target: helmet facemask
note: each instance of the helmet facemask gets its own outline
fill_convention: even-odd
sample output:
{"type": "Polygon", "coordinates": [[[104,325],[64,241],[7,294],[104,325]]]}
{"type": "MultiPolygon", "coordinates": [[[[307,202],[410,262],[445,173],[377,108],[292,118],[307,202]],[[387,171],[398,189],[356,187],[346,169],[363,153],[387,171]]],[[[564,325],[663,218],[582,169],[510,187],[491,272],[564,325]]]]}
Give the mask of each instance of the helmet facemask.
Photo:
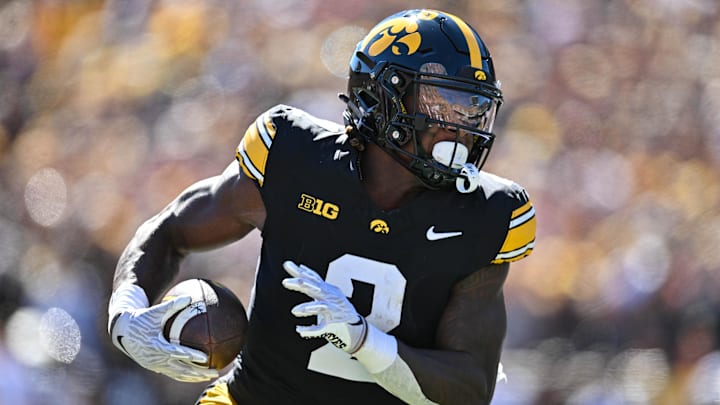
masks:
{"type": "MultiPolygon", "coordinates": [[[[427,186],[434,189],[455,185],[460,192],[475,191],[477,180],[469,177],[477,176],[489,153],[494,139],[492,132],[495,117],[502,100],[498,88],[481,81],[449,76],[443,66],[437,63],[427,63],[422,65],[419,72],[394,65],[383,66],[371,73],[365,87],[352,89],[353,99],[364,106],[365,124],[371,123],[373,128],[364,136],[383,148],[413,173],[427,186]],[[422,147],[422,138],[435,128],[455,133],[454,141],[447,140],[436,143],[430,152],[422,147]]],[[[350,107],[347,115],[356,115],[350,107]]]]}

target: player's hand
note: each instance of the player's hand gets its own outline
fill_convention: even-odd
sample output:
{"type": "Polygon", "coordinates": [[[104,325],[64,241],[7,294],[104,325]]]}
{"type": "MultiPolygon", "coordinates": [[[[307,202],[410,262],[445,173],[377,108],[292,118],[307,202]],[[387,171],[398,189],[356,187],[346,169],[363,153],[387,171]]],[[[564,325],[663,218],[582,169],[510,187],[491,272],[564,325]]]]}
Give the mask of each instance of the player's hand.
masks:
{"type": "Polygon", "coordinates": [[[286,289],[303,293],[309,296],[313,301],[302,303],[292,308],[292,314],[299,317],[317,316],[317,324],[309,326],[296,326],[296,332],[305,338],[313,338],[322,337],[335,346],[351,354],[356,352],[362,345],[367,335],[368,326],[365,318],[358,314],[343,292],[337,287],[324,281],[315,271],[304,265],[298,265],[289,260],[283,263],[284,268],[292,277],[283,280],[282,284],[286,289]]]}
{"type": "Polygon", "coordinates": [[[207,381],[218,377],[218,370],[210,369],[195,363],[207,363],[208,359],[205,353],[188,347],[170,343],[163,335],[163,326],[168,319],[191,303],[191,296],[182,296],[150,307],[124,311],[120,313],[111,330],[112,341],[118,348],[144,368],[162,374],[179,381],[188,382],[196,382],[207,381]]]}

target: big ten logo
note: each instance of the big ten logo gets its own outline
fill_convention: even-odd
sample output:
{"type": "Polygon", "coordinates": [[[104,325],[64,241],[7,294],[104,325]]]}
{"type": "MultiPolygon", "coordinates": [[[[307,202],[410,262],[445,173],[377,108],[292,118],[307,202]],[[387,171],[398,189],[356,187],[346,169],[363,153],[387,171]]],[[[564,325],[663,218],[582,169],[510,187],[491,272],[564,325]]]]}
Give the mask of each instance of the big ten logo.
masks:
{"type": "Polygon", "coordinates": [[[316,215],[321,216],[330,220],[335,220],[339,214],[339,206],[330,202],[326,202],[321,199],[305,194],[301,194],[301,198],[299,203],[298,208],[304,211],[312,213],[316,215]]]}

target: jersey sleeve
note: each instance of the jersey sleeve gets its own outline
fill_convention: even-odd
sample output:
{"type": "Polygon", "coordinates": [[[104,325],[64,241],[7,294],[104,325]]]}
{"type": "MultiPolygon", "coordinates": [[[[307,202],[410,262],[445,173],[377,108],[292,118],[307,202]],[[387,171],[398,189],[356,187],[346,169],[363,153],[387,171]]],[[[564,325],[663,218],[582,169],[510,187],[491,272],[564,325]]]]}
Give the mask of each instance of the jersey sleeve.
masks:
{"type": "Polygon", "coordinates": [[[270,151],[277,132],[277,127],[273,121],[272,110],[268,110],[257,118],[254,123],[249,126],[236,150],[236,157],[245,175],[251,178],[262,188],[264,182],[266,166],[270,151]]]}
{"type": "Polygon", "coordinates": [[[536,224],[535,210],[528,196],[524,190],[517,194],[519,208],[512,210],[508,225],[508,230],[502,246],[492,262],[494,264],[498,264],[516,261],[521,259],[531,254],[535,246],[536,224]]]}

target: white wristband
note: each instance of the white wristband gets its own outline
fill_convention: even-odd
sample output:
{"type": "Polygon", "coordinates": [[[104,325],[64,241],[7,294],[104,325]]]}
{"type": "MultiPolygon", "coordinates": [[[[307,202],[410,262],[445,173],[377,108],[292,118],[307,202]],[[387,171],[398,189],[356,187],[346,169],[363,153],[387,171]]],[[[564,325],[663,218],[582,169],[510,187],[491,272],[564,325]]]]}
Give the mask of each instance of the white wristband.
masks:
{"type": "Polygon", "coordinates": [[[124,311],[131,311],[142,308],[147,308],[149,305],[149,301],[145,292],[141,287],[133,283],[123,283],[112,293],[108,307],[108,332],[110,332],[110,328],[113,318],[118,314],[124,311]]]}
{"type": "Polygon", "coordinates": [[[352,355],[365,366],[369,373],[374,374],[384,371],[393,363],[398,356],[397,347],[397,340],[392,336],[381,331],[368,322],[367,336],[363,346],[352,355]]]}

